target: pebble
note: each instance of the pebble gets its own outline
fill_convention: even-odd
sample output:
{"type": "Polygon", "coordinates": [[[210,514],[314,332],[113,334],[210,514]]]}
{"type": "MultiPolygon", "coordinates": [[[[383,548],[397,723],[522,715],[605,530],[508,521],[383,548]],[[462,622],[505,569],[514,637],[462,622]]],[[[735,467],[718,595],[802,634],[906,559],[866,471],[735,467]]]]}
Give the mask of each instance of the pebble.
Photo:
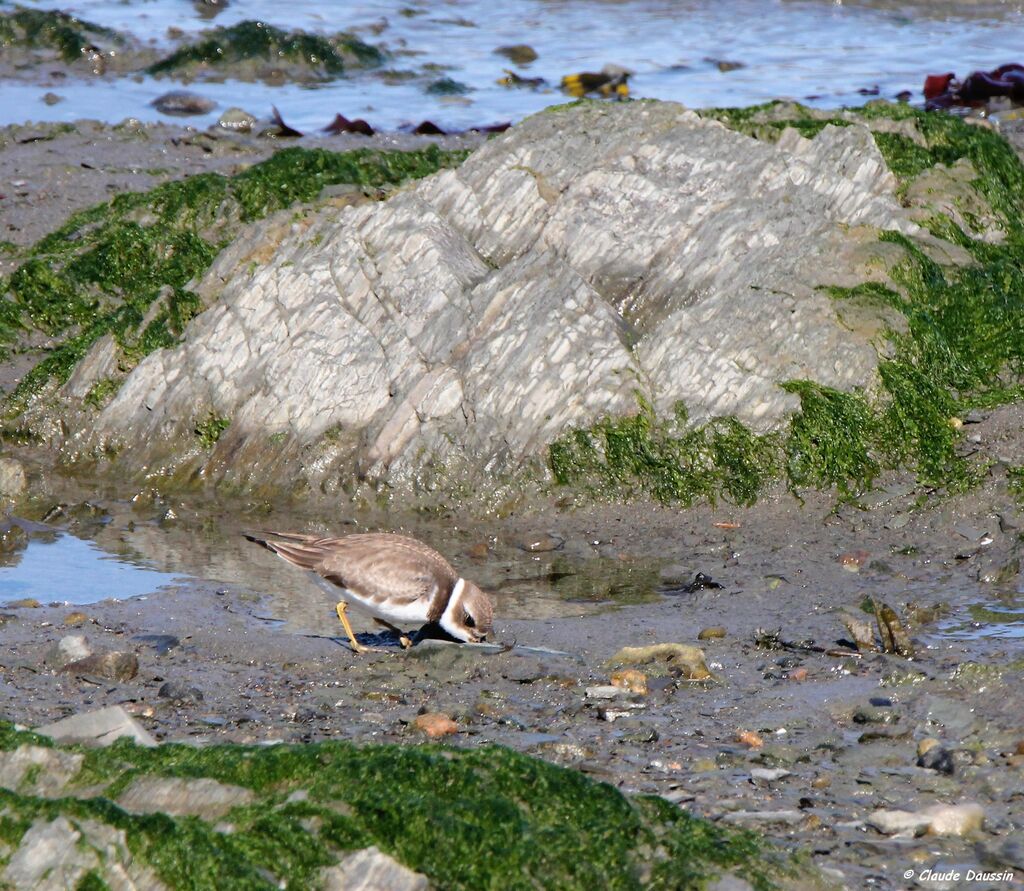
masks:
{"type": "Polygon", "coordinates": [[[87,615],[81,612],[77,611],[64,616],[63,624],[66,626],[76,627],[84,624],[89,621],[87,615]]]}
{"type": "Polygon", "coordinates": [[[537,60],[538,54],[532,47],[526,44],[516,44],[514,45],[506,45],[500,46],[494,50],[494,53],[503,56],[515,64],[520,66],[527,65],[537,60]]]}
{"type": "Polygon", "coordinates": [[[537,533],[530,534],[521,538],[517,545],[522,550],[533,553],[549,552],[561,549],[565,543],[563,539],[550,533],[537,533]]]}
{"type": "Polygon", "coordinates": [[[642,672],[635,669],[624,669],[612,673],[610,679],[612,686],[622,688],[638,695],[645,696],[648,694],[647,676],[642,672]]]}
{"type": "Polygon", "coordinates": [[[936,746],[930,748],[918,757],[916,766],[948,775],[952,775],[955,771],[955,764],[953,754],[950,750],[936,746]]]}
{"type": "Polygon", "coordinates": [[[736,740],[752,749],[761,749],[764,745],[764,740],[759,734],[753,731],[743,730],[738,730],[736,736],[736,740]]]}
{"type": "Polygon", "coordinates": [[[585,688],[585,697],[590,700],[605,701],[615,700],[621,698],[627,697],[631,691],[621,686],[611,684],[607,685],[597,685],[585,688]]]}
{"type": "Polygon", "coordinates": [[[55,670],[60,670],[70,663],[86,658],[91,655],[92,651],[83,635],[67,635],[60,640],[47,654],[44,658],[44,663],[49,667],[55,670]]]}
{"type": "Polygon", "coordinates": [[[938,836],[963,836],[981,828],[984,822],[984,810],[979,804],[971,802],[958,805],[938,805],[916,812],[882,809],[869,814],[866,823],[884,834],[905,837],[926,833],[938,836]]]}
{"type": "Polygon", "coordinates": [[[163,114],[177,116],[188,116],[205,114],[213,110],[217,103],[190,91],[178,90],[169,92],[158,97],[150,104],[163,114]]]}
{"type": "Polygon", "coordinates": [[[160,656],[181,645],[178,637],[168,634],[139,634],[133,636],[130,640],[151,647],[160,656]]]}
{"type": "Polygon", "coordinates": [[[27,608],[41,608],[41,602],[34,598],[22,598],[6,603],[5,607],[10,609],[27,608]]]}
{"type": "Polygon", "coordinates": [[[698,640],[708,640],[721,639],[725,638],[727,633],[725,628],[721,626],[712,626],[701,630],[698,635],[698,640]]]}
{"type": "Polygon", "coordinates": [[[853,715],[853,722],[859,724],[877,724],[890,725],[899,722],[899,716],[895,711],[869,706],[858,708],[853,715]]]}
{"type": "Polygon", "coordinates": [[[257,122],[257,118],[243,109],[236,107],[231,107],[224,112],[220,117],[218,121],[218,126],[222,129],[234,132],[245,133],[250,132],[257,122]]]}
{"type": "Polygon", "coordinates": [[[449,716],[442,713],[426,713],[417,716],[413,722],[414,728],[422,732],[431,739],[435,739],[454,734],[459,731],[458,725],[449,716]]]}
{"type": "Polygon", "coordinates": [[[27,477],[23,465],[14,458],[1,457],[0,462],[0,495],[16,497],[22,494],[27,486],[27,477]]]}
{"type": "Polygon", "coordinates": [[[782,768],[752,768],[750,772],[752,780],[764,782],[773,782],[791,775],[791,771],[786,770],[782,768]]]}
{"type": "Polygon", "coordinates": [[[138,658],[134,653],[120,652],[107,652],[109,653],[96,654],[68,663],[59,670],[63,672],[80,676],[88,676],[122,682],[130,680],[137,676],[139,667],[138,658]]]}
{"type": "Polygon", "coordinates": [[[171,700],[176,703],[191,703],[203,701],[204,695],[200,689],[182,682],[174,681],[166,681],[159,689],[157,693],[158,697],[171,700]]]}
{"type": "Polygon", "coordinates": [[[755,824],[761,825],[768,824],[773,824],[793,825],[802,822],[806,815],[798,810],[775,810],[773,811],[737,811],[725,814],[721,819],[722,823],[755,824]]]}

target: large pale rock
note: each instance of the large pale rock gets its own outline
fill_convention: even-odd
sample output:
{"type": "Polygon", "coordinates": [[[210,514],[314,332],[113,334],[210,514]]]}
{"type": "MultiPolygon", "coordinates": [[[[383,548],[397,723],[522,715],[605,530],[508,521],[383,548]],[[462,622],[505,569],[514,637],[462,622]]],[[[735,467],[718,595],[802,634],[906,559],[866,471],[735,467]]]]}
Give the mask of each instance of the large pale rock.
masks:
{"type": "Polygon", "coordinates": [[[118,798],[118,805],[131,813],[167,813],[173,816],[196,816],[209,820],[217,819],[230,811],[233,807],[250,804],[256,799],[252,790],[219,782],[208,778],[186,779],[158,777],[139,777],[118,798]]]}
{"type": "Polygon", "coordinates": [[[6,496],[13,497],[21,495],[27,487],[27,477],[23,465],[14,458],[0,457],[0,496],[6,496]]]}
{"type": "Polygon", "coordinates": [[[406,491],[435,486],[481,486],[542,465],[548,443],[570,428],[636,410],[638,393],[667,415],[682,401],[695,421],[732,414],[760,431],[779,426],[799,405],[778,383],[800,377],[843,389],[873,384],[878,360],[873,342],[891,318],[881,309],[837,305],[820,288],[879,276],[894,248],[876,243],[879,229],[919,232],[895,196],[895,181],[865,126],[826,127],[813,141],[787,130],[776,144],[754,140],[670,103],[584,106],[535,116],[482,147],[458,170],[442,172],[381,202],[330,210],[282,239],[270,261],[251,274],[237,267],[229,250],[200,285],[206,295],[225,282],[216,304],[193,320],[180,347],[153,353],[138,366],[80,441],[86,446],[113,445],[134,466],[195,469],[255,482],[327,481],[355,477],[406,491]],[[210,417],[231,421],[209,457],[195,432],[210,417]]]}

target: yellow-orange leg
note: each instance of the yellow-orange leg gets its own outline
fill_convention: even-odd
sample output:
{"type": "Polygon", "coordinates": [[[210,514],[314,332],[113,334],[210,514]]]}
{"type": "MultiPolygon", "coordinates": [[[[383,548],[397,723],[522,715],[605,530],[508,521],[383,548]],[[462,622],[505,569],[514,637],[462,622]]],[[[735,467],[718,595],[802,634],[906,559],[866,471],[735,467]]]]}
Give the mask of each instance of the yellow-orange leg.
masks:
{"type": "Polygon", "coordinates": [[[368,652],[368,648],[358,642],[356,638],[346,615],[348,604],[346,601],[342,601],[337,604],[336,611],[339,619],[347,634],[354,652],[359,653],[368,652]]]}
{"type": "Polygon", "coordinates": [[[391,624],[383,620],[374,617],[374,622],[388,629],[396,634],[403,649],[407,649],[412,647],[412,641],[402,630],[391,624]]]}

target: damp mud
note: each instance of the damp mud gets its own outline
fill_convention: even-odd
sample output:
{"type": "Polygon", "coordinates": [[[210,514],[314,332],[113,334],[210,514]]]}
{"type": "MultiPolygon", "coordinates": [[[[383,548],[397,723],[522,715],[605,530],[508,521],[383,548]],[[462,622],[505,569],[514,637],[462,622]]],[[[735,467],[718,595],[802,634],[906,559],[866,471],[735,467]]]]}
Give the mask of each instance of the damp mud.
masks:
{"type": "Polygon", "coordinates": [[[160,742],[268,744],[335,741],[412,744],[425,738],[415,719],[438,712],[455,721],[446,743],[470,751],[493,743],[576,770],[628,792],[654,794],[720,825],[751,828],[851,887],[903,888],[906,868],[954,864],[1019,869],[1022,725],[1018,689],[1024,677],[1024,638],[1019,633],[1024,514],[998,461],[1016,460],[1023,410],[1012,405],[975,418],[972,443],[993,461],[987,481],[967,494],[941,497],[904,477],[887,477],[858,500],[778,490],[754,507],[702,506],[681,511],[647,503],[575,506],[550,500],[503,519],[462,516],[455,512],[410,515],[352,511],[324,502],[290,506],[184,497],[29,474],[29,492],[18,505],[26,537],[7,546],[6,566],[27,558],[39,536],[76,536],[109,553],[144,555],[147,568],[177,577],[173,585],[81,605],[76,582],[60,583],[35,601],[1,595],[0,716],[29,727],[119,704],[160,742]],[[355,619],[357,635],[377,651],[357,656],[347,647],[330,600],[292,568],[241,538],[252,529],[286,529],[338,534],[369,529],[405,532],[430,542],[495,598],[497,647],[470,647],[426,639],[407,651],[367,620],[355,619]],[[872,826],[875,812],[967,803],[981,805],[985,827],[963,836],[892,837],[872,826]],[[609,686],[620,649],[668,643],[700,646],[712,679],[694,682],[670,662],[639,665],[642,693],[609,686]],[[138,674],[123,681],[51,668],[59,641],[81,635],[91,651],[135,654],[138,674]],[[896,611],[914,656],[858,649],[844,621],[852,616],[874,629],[874,603],[896,611]],[[929,745],[948,754],[924,761],[929,745]]]}

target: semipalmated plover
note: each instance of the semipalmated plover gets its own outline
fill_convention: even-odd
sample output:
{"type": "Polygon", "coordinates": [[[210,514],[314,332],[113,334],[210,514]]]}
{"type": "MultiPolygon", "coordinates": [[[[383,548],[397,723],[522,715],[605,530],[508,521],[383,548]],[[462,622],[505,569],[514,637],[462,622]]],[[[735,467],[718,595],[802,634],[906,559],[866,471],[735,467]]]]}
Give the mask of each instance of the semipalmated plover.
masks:
{"type": "Polygon", "coordinates": [[[302,534],[266,532],[245,537],[275,553],[291,564],[310,572],[317,584],[334,596],[340,596],[336,611],[354,650],[359,653],[368,649],[357,641],[346,615],[346,608],[350,604],[366,612],[378,623],[398,633],[404,646],[411,645],[397,625],[437,623],[446,632],[460,641],[474,643],[482,642],[492,630],[493,610],[488,596],[472,582],[461,577],[441,554],[416,539],[391,533],[353,534],[336,538],[302,534]]]}

